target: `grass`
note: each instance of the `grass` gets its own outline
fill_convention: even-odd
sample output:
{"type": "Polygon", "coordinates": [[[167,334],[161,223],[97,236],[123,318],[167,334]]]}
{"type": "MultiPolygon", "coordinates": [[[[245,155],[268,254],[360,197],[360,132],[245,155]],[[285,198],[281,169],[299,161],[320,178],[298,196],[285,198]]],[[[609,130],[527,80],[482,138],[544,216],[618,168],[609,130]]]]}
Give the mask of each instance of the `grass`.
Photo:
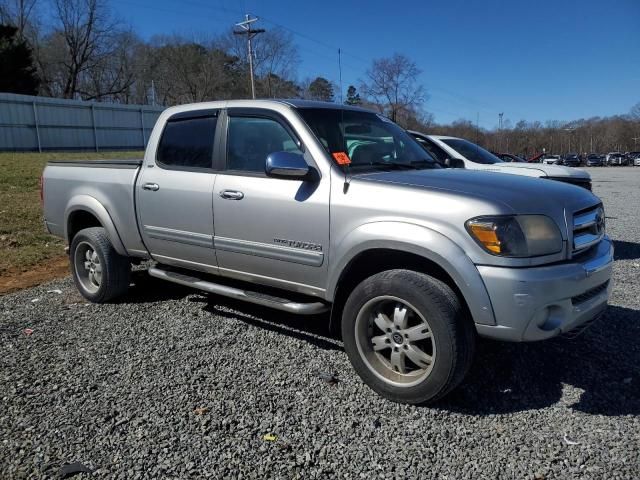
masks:
{"type": "Polygon", "coordinates": [[[69,153],[58,152],[54,153],[0,153],[0,276],[17,275],[51,259],[63,255],[64,241],[47,234],[43,224],[42,210],[39,195],[39,178],[48,160],[108,159],[121,158],[141,158],[142,152],[69,153]]]}

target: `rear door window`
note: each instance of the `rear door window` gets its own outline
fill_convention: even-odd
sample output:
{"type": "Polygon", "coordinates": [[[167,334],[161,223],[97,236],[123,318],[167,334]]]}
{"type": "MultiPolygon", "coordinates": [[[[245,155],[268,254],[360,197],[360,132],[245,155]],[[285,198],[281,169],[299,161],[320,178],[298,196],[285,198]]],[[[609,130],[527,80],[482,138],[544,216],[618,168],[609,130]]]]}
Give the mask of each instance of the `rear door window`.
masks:
{"type": "Polygon", "coordinates": [[[181,115],[174,119],[170,118],[166,125],[158,146],[156,161],[162,167],[182,169],[199,168],[212,168],[213,148],[217,117],[213,115],[198,116],[195,114],[191,117],[185,117],[181,115]]]}

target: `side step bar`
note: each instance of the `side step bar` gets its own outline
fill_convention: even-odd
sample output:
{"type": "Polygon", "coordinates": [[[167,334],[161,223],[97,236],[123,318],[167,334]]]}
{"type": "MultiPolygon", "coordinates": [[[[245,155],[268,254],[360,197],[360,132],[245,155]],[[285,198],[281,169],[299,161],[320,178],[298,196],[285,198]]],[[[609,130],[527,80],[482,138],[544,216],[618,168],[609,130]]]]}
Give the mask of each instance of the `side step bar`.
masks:
{"type": "Polygon", "coordinates": [[[211,282],[195,277],[176,272],[163,270],[156,267],[151,267],[147,270],[150,276],[211,293],[233,298],[243,301],[276,309],[296,314],[315,314],[322,313],[328,310],[329,306],[323,302],[302,303],[294,302],[286,299],[231,287],[211,282]]]}

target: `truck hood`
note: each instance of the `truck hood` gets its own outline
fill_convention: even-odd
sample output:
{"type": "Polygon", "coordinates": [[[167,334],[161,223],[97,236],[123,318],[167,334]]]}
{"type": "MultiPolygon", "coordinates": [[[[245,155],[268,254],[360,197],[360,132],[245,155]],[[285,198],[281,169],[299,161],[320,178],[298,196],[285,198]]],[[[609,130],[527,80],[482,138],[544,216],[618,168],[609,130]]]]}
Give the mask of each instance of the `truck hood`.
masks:
{"type": "Polygon", "coordinates": [[[510,163],[506,162],[491,165],[491,168],[483,169],[486,171],[492,171],[538,177],[542,176],[555,177],[566,177],[590,179],[589,173],[584,170],[556,165],[532,163],[510,163]]]}
{"type": "Polygon", "coordinates": [[[436,170],[422,170],[382,172],[355,175],[354,178],[415,188],[444,191],[463,196],[476,197],[490,202],[502,204],[503,208],[514,213],[546,214],[557,217],[559,210],[572,212],[592,206],[599,203],[599,199],[586,189],[561,182],[525,176],[518,176],[484,171],[455,169],[441,169],[436,170]]]}

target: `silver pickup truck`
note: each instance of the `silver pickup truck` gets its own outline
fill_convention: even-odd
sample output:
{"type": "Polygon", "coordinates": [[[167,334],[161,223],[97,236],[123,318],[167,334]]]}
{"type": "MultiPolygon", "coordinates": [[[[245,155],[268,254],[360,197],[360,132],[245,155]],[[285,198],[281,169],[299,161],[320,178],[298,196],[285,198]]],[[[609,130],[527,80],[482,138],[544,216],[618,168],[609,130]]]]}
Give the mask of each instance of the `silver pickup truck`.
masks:
{"type": "Polygon", "coordinates": [[[440,168],[437,162],[403,130],[383,116],[363,109],[316,102],[259,100],[203,103],[167,109],[158,119],[142,161],[49,162],[42,176],[44,215],[48,231],[67,240],[73,277],[80,292],[93,303],[111,301],[129,288],[131,263],[152,259],[149,275],[216,294],[298,314],[318,314],[329,310],[331,325],[340,326],[346,352],[359,376],[375,391],[393,401],[421,404],[440,398],[461,382],[472,360],[476,335],[510,341],[534,341],[579,331],[605,311],[611,287],[613,247],[606,233],[602,202],[587,189],[554,181],[505,174],[440,168]]]}

